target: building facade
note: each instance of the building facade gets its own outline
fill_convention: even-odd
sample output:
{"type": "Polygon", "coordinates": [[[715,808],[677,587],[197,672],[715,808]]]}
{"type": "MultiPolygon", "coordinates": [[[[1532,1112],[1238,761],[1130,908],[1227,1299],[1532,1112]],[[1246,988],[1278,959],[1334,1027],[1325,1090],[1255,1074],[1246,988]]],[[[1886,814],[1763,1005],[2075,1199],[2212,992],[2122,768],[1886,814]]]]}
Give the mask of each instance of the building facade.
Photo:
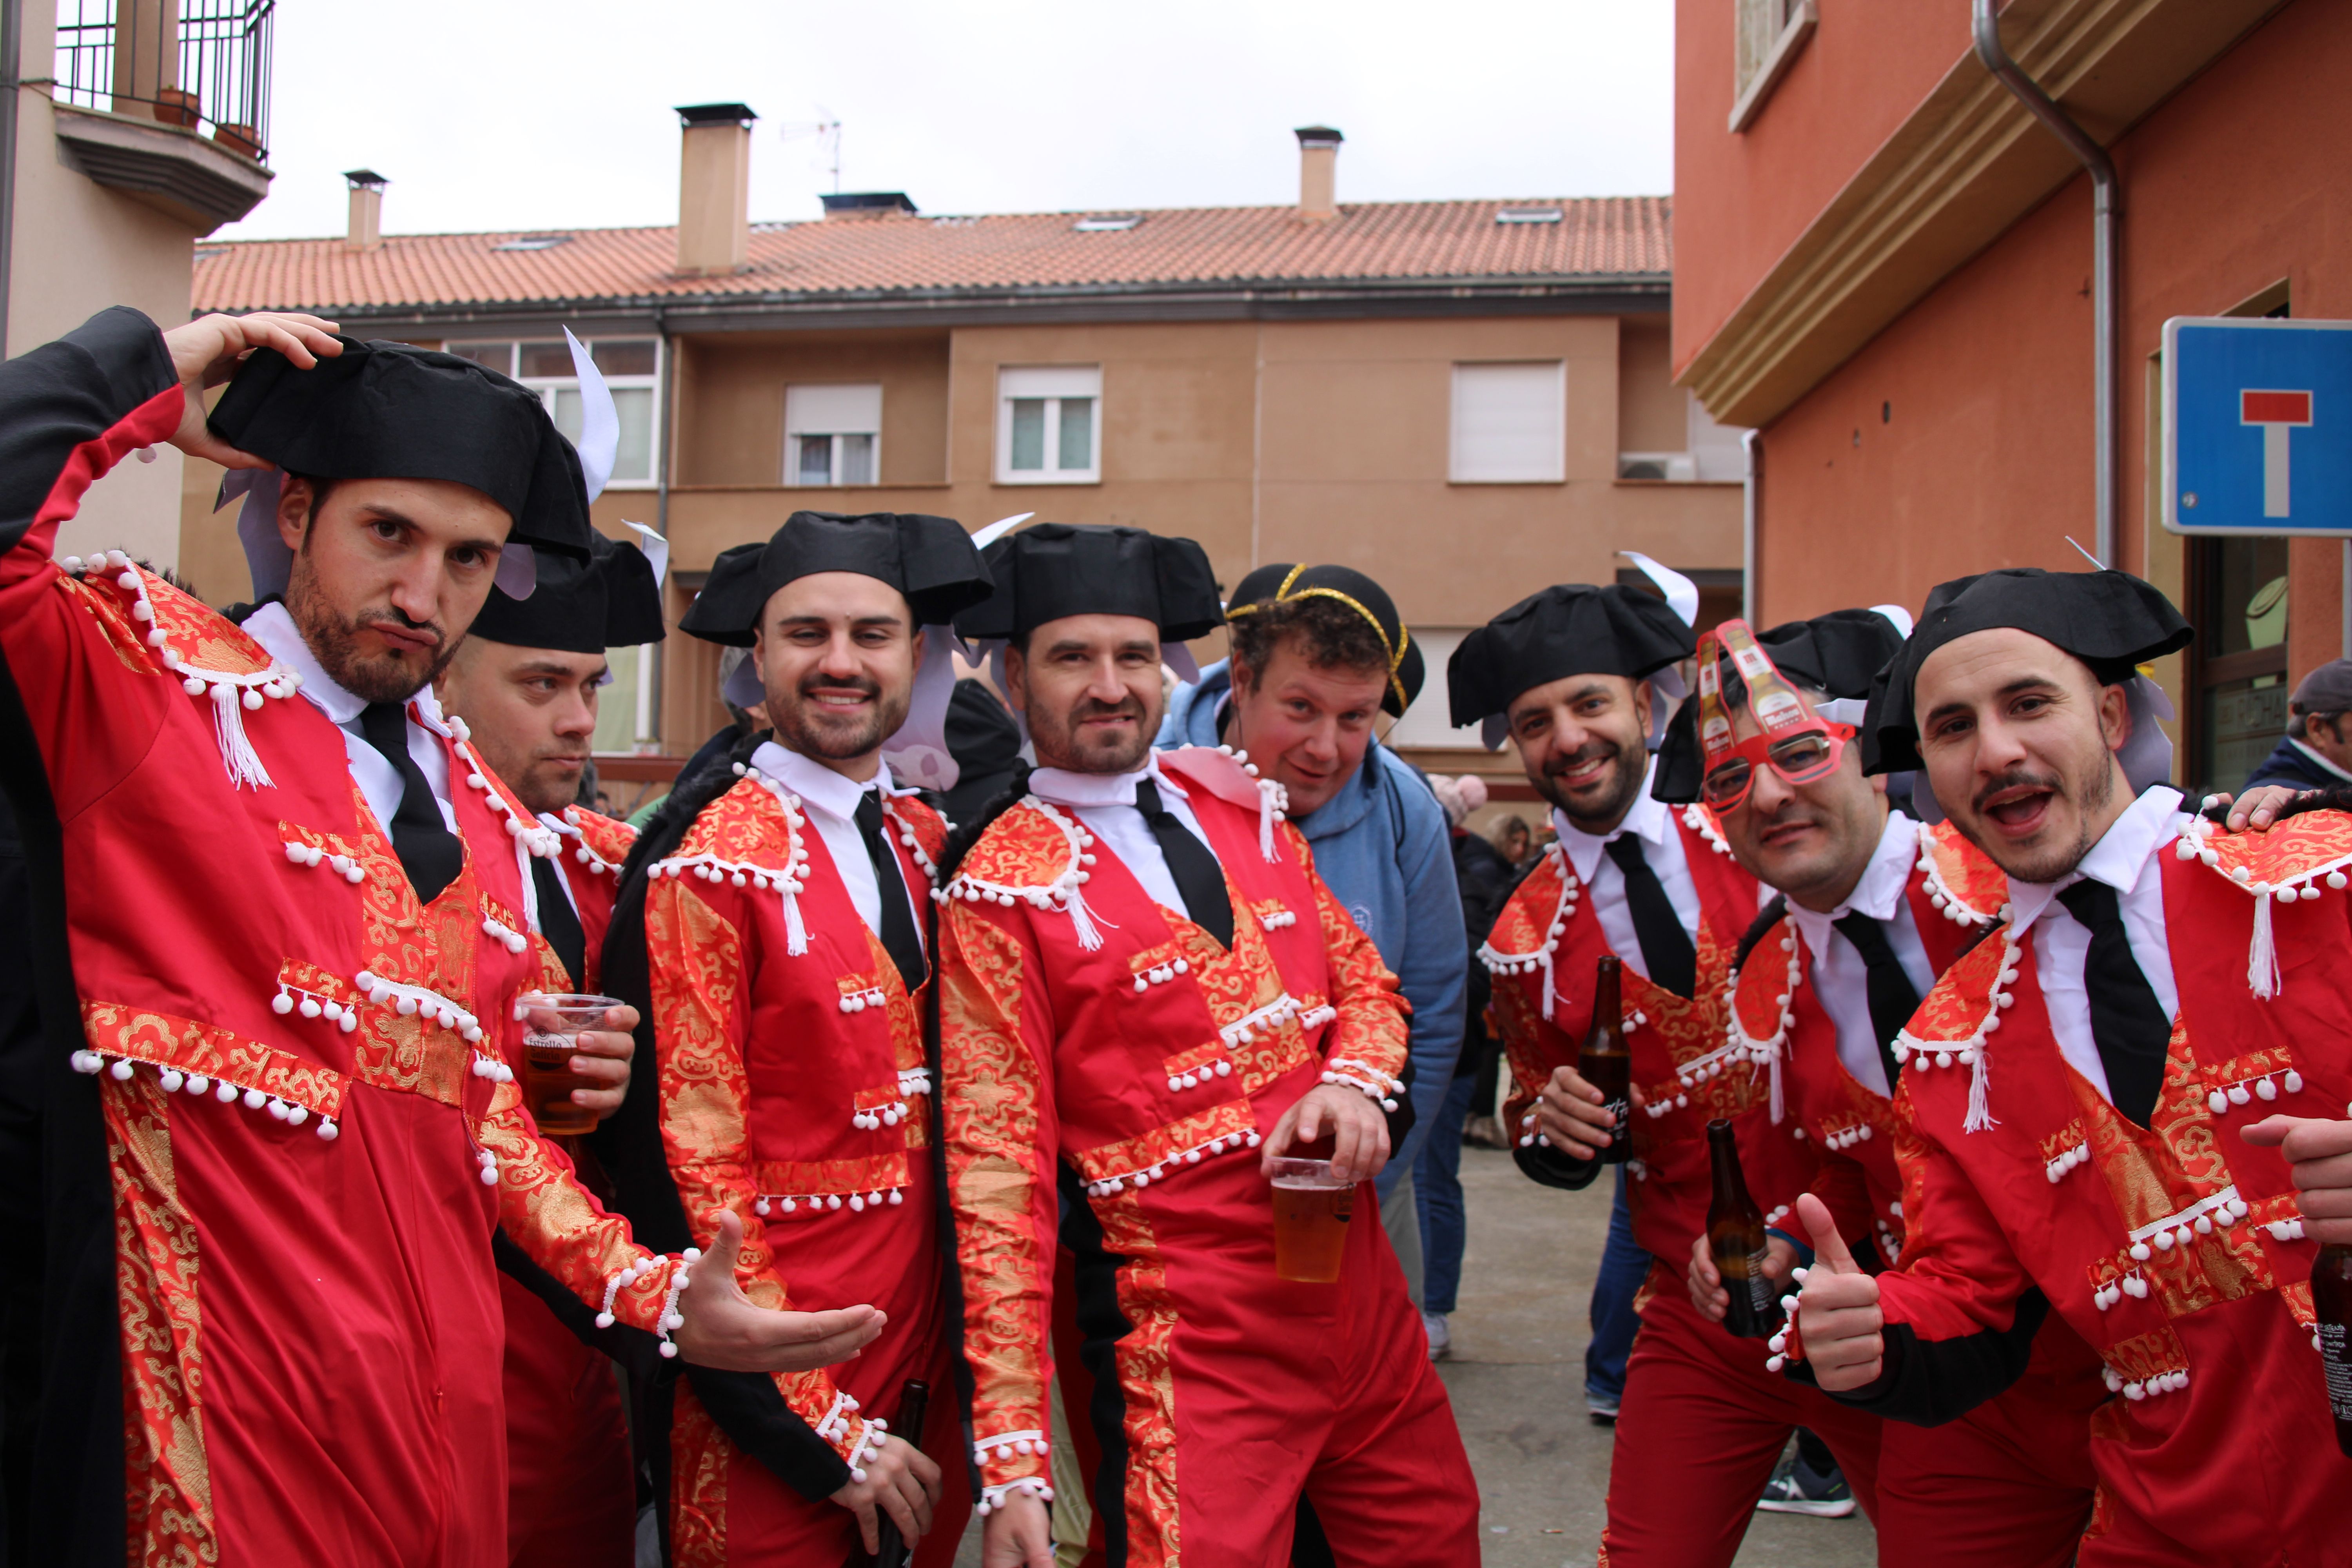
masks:
{"type": "MultiPolygon", "coordinates": [[[[682,611],[719,550],[771,533],[794,509],[924,510],[978,527],[1017,512],[1079,523],[1133,523],[1200,539],[1227,584],[1264,560],[1339,561],[1389,585],[1437,673],[1393,739],[1433,765],[1512,773],[1445,724],[1443,663],[1460,633],[1544,583],[1608,578],[1633,548],[1690,571],[1735,603],[1740,560],[1740,446],[1670,379],[1670,205],[1663,198],[1356,205],[1333,200],[1338,132],[1302,132],[1298,206],[935,217],[895,194],[829,198],[824,221],[751,225],[742,208],[751,115],[739,104],[682,110],[681,224],[676,228],[382,237],[375,212],[383,184],[354,183],[354,227],[345,237],[208,247],[195,268],[197,309],[314,309],[359,334],[447,346],[544,387],[559,423],[578,417],[563,326],[590,342],[623,416],[622,456],[597,519],[655,523],[673,540],[673,615],[682,611]]],[[[719,725],[715,648],[675,637],[615,689],[599,749],[681,756],[719,725]]],[[[215,600],[241,590],[231,513],[210,510],[216,477],[189,468],[184,552],[215,600]]]]}
{"type": "MultiPolygon", "coordinates": [[[[1999,566],[2078,569],[2098,539],[2094,175],[1987,66],[1966,3],[1891,6],[1861,0],[1680,0],[1677,17],[1675,374],[1717,418],[1760,429],[1753,586],[1767,621],[1890,599],[1917,605],[1936,582],[1999,566]]],[[[2334,540],[2182,538],[2161,526],[2162,324],[2173,316],[2352,317],[2352,258],[2336,242],[2352,214],[2352,153],[2336,117],[2352,50],[2352,9],[2323,0],[2010,0],[1995,22],[2000,47],[2112,163],[2120,216],[2116,271],[2113,562],[2170,594],[2199,629],[2197,645],[2158,668],[2176,701],[2179,782],[2234,790],[2282,732],[2292,682],[2346,650],[2344,549],[2334,540]]]]}

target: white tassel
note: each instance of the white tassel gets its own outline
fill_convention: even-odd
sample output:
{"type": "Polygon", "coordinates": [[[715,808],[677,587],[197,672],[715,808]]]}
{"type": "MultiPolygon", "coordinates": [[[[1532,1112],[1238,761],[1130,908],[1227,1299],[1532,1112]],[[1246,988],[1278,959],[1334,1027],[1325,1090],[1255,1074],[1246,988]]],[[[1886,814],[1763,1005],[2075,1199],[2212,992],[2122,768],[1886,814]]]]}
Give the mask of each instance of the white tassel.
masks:
{"type": "Polygon", "coordinates": [[[1769,1114],[1772,1124],[1778,1126],[1784,1120],[1785,1110],[1781,1058],[1784,1047],[1775,1047],[1770,1058],[1769,1068],[1769,1114]]]}
{"type": "Polygon", "coordinates": [[[1274,825],[1274,790],[1262,785],[1259,821],[1259,843],[1263,858],[1268,863],[1277,863],[1277,858],[1275,846],[1274,825]]]}
{"type": "Polygon", "coordinates": [[[1098,951],[1103,945],[1103,941],[1081,890],[1074,882],[1067,891],[1067,911],[1073,923],[1073,929],[1082,949],[1088,952],[1098,951]]]}
{"type": "Polygon", "coordinates": [[[1541,998],[1541,1017],[1548,1022],[1554,1017],[1554,973],[1551,954],[1547,950],[1538,961],[1544,975],[1541,998]]]}
{"type": "Polygon", "coordinates": [[[1964,1132],[1973,1132],[1989,1130],[2000,1124],[1990,1113],[1988,1093],[1989,1042],[1979,1037],[1975,1047],[1970,1083],[1968,1111],[1964,1122],[1964,1132]]]}
{"type": "Polygon", "coordinates": [[[2274,996],[2280,988],[2281,975],[2276,958],[2273,927],[2273,893],[2266,890],[2257,896],[2249,959],[2248,980],[2253,995],[2266,1000],[2274,996]]]}
{"type": "Polygon", "coordinates": [[[786,929],[788,956],[803,956],[808,951],[807,932],[797,904],[796,895],[788,886],[780,891],[786,929]]]}
{"type": "Polygon", "coordinates": [[[215,687],[212,701],[217,739],[226,768],[234,785],[259,788],[275,787],[257,753],[254,751],[243,728],[240,694],[236,688],[224,684],[215,687]]]}

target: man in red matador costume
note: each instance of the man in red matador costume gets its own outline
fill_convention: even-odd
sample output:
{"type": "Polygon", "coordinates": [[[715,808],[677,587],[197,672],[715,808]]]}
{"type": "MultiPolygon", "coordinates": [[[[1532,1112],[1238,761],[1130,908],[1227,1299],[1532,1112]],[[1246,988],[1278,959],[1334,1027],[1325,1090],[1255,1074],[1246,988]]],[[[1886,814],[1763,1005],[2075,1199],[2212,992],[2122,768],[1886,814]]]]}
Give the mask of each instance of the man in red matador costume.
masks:
{"type": "Polygon", "coordinates": [[[772,1305],[871,1301],[888,1313],[889,1328],[852,1364],[769,1378],[691,1370],[668,1417],[667,1506],[671,1559],[682,1568],[861,1562],[895,1528],[927,1568],[951,1562],[971,1509],[951,1389],[929,1097],[919,1008],[931,969],[921,936],[946,825],[902,780],[945,786],[944,719],[953,683],[951,616],[988,594],[989,574],[961,525],[937,516],[797,512],[770,539],[723,552],[681,628],[706,640],[751,649],[727,697],[772,723],[739,746],[731,764],[672,797],[630,861],[606,965],[619,994],[643,1000],[656,1066],[595,1145],[612,1144],[624,1209],[645,1236],[703,1241],[721,1210],[742,1220],[752,1300],[772,1305]],[[908,1429],[899,1415],[910,1378],[936,1392],[922,1429],[908,1429]]]}
{"type": "Polygon", "coordinates": [[[1314,874],[1304,839],[1283,818],[1282,794],[1220,749],[1154,751],[1163,659],[1189,668],[1181,645],[1222,622],[1212,571],[1198,545],[1131,529],[1046,524],[996,541],[985,552],[997,588],[958,628],[999,648],[1001,681],[1031,735],[1038,767],[943,873],[940,925],[941,1109],[963,1309],[971,1419],[991,1568],[1051,1568],[1049,1426],[1056,1235],[1076,1254],[1076,1319],[1095,1393],[1070,1418],[1091,1421],[1100,1454],[1093,1500],[1108,1564],[1285,1564],[1299,1498],[1310,1499],[1339,1563],[1369,1566],[1475,1563],[1476,1493],[1452,1414],[1368,1188],[1359,1185],[1337,1283],[1289,1283],[1276,1277],[1270,1161],[1298,1147],[1328,1150],[1341,1180],[1368,1183],[1387,1157],[1406,1085],[1407,1023],[1394,978],[1314,874]]]}
{"type": "MultiPolygon", "coordinates": [[[[495,588],[434,689],[445,712],[467,723],[471,745],[563,847],[555,857],[527,856],[526,916],[548,993],[596,993],[601,984],[601,947],[613,913],[616,875],[636,832],[576,804],[597,721],[599,689],[613,679],[605,650],[659,641],[664,634],[660,581],[667,542],[643,530],[645,551],[592,533],[588,563],[551,556],[539,560],[535,590],[520,600],[495,588]]],[[[508,1438],[509,1568],[631,1568],[635,1557],[636,1483],[620,1380],[593,1311],[502,1237],[498,1248],[507,1325],[504,1383],[508,1438]]],[[[583,1184],[609,1205],[610,1185],[573,1135],[549,1137],[572,1158],[583,1184]]],[[[574,1089],[574,1098],[604,1112],[621,1103],[618,1092],[574,1089]]],[[[607,395],[587,363],[583,384],[590,398],[607,395]]]]}
{"type": "Polygon", "coordinates": [[[1894,1044],[1902,1066],[1897,1148],[1906,1232],[1899,1268],[1874,1276],[1856,1269],[1826,1206],[1809,1195],[1799,1207],[1818,1255],[1797,1298],[1789,1370],[1891,1419],[1939,1424],[1997,1396],[2031,1363],[2022,1345],[2053,1314],[2099,1355],[2108,1393],[2089,1423],[2095,1503],[2077,1559],[2082,1564],[2336,1563],[2352,1560],[2341,1520],[2352,1467],[2337,1449],[2316,1341],[2309,1277],[2317,1243],[2352,1238],[2352,1126],[2339,1118],[2352,1089],[2340,979],[2352,963],[2343,868],[2352,864],[2352,816],[2319,810],[2247,835],[2182,815],[2158,719],[2170,711],[2137,666],[2185,646],[2191,631],[2158,591],[2128,574],[2008,569],[1937,587],[1865,720],[1866,768],[1919,771],[1922,794],[2006,873],[2006,913],[1991,935],[1948,970],[1894,1044]]]}
{"type": "MultiPolygon", "coordinates": [[[[1736,859],[1776,892],[1737,954],[1729,1036],[1773,1077],[1776,1121],[1799,1129],[1821,1154],[1812,1185],[1851,1250],[1882,1268],[1900,1253],[1906,1222],[1895,1155],[1907,1103],[1889,1092],[1902,1079],[1893,1044],[1925,993],[1989,928],[2008,889],[2000,870],[1947,822],[1929,827],[1890,803],[1885,780],[1864,778],[1854,737],[1872,679],[1901,647],[1910,618],[1895,608],[1835,612],[1750,637],[1744,623],[1727,620],[1700,640],[1700,685],[1662,755],[1656,790],[1664,799],[1702,799],[1715,813],[1736,859]]],[[[2091,1510],[2088,1415],[2105,1396],[2095,1355],[2063,1322],[2045,1321],[2031,1344],[2032,1364],[2000,1397],[1933,1430],[1889,1421],[1881,1428],[1875,1524],[1881,1562],[1921,1568],[1988,1563],[2061,1568],[2071,1563],[2091,1510]]],[[[1771,1228],[1760,1279],[1768,1330],[1791,1273],[1811,1258],[1790,1213],[1797,1194],[1750,1187],[1771,1228]]],[[[1721,1322],[1729,1301],[1704,1237],[1690,1251],[1692,1300],[1704,1318],[1721,1322]]],[[[1771,1371],[1781,1365],[1779,1340],[1745,1347],[1771,1371]]]]}
{"type": "MultiPolygon", "coordinates": [[[[507,1561],[501,1313],[490,1241],[498,1228],[583,1302],[688,1358],[761,1369],[833,1363],[871,1336],[878,1313],[787,1316],[754,1309],[732,1282],[732,1227],[700,1268],[646,1251],[575,1183],[565,1157],[537,1136],[514,1079],[526,1029],[515,1004],[544,977],[527,940],[520,856],[559,847],[440,712],[427,684],[499,576],[527,593],[534,549],[584,557],[588,504],[580,462],[531,392],[454,356],[341,338],[307,316],[206,317],[163,332],[120,308],[0,368],[1,770],[24,826],[42,934],[43,1016],[57,1055],[43,1119],[54,1311],[37,1410],[8,1412],[35,1430],[44,1563],[320,1563],[494,1568],[507,1561]],[[286,574],[256,588],[282,597],[236,626],[115,553],[57,564],[47,552],[87,486],[135,449],[161,440],[261,478],[242,522],[286,574]],[[207,422],[200,394],[236,374],[207,422]]],[[[624,1010],[587,1048],[625,1051],[624,1010]]]]}
{"type": "Polygon", "coordinates": [[[1646,1281],[1616,1430],[1601,1562],[1618,1565],[1728,1563],[1790,1431],[1803,1425],[1827,1441],[1862,1507],[1874,1510],[1877,1424],[1766,1371],[1759,1356],[1694,1310],[1681,1274],[1694,1240],[1703,1234],[1710,1193],[1706,1123],[1729,1120],[1753,1190],[1797,1194],[1812,1179],[1819,1148],[1770,1114],[1769,1076],[1727,1038],[1727,994],[1734,952],[1762,902],[1756,880],[1733,860],[1713,816],[1698,804],[1672,808],[1650,793],[1651,750],[1663,740],[1669,700],[1685,695],[1675,662],[1690,655],[1697,592],[1685,579],[1643,562],[1669,599],[1623,586],[1556,585],[1527,599],[1465,637],[1448,666],[1454,722],[1485,724],[1490,745],[1512,736],[1529,781],[1552,804],[1559,839],[1513,892],[1479,955],[1495,977],[1494,1005],[1513,1069],[1505,1124],[1518,1131],[1517,1162],[1538,1183],[1575,1190],[1592,1181],[1621,1120],[1630,1122],[1627,1194],[1635,1239],[1656,1260],[1646,1281]],[[1591,1017],[1597,960],[1621,959],[1622,1022],[1632,1061],[1633,1103],[1610,1108],[1575,1067],[1591,1017]]]}

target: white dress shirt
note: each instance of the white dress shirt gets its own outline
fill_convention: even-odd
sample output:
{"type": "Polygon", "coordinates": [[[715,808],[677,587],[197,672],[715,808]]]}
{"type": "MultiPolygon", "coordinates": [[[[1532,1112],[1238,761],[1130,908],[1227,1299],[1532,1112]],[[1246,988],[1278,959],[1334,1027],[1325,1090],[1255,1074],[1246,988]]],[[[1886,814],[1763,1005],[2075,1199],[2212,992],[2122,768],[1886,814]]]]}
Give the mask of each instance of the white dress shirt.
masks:
{"type": "Polygon", "coordinates": [[[1701,914],[1700,900],[1685,859],[1683,840],[1674,820],[1675,809],[1650,795],[1655,763],[1651,761],[1641,791],[1618,828],[1604,836],[1591,835],[1556,808],[1552,815],[1555,829],[1579,881],[1586,889],[1610,950],[1646,980],[1648,970],[1625,897],[1623,874],[1605,852],[1606,846],[1628,833],[1640,838],[1645,861],[1658,879],[1685,933],[1696,942],[1701,914]]]}
{"type": "Polygon", "coordinates": [[[1163,906],[1192,918],[1153,834],[1135,803],[1137,782],[1148,776],[1153,779],[1163,806],[1214,855],[1214,851],[1190,806],[1186,790],[1159,769],[1157,751],[1148,754],[1145,767],[1126,773],[1088,775],[1045,766],[1031,772],[1029,792],[1056,805],[1070,809],[1133,874],[1148,894],[1163,906]]]}
{"type": "Polygon", "coordinates": [[[1884,1098],[1890,1094],[1867,994],[1867,966],[1860,952],[1834,925],[1851,912],[1882,923],[1895,958],[1923,999],[1937,979],[1905,895],[1919,854],[1917,825],[1901,811],[1890,811],[1879,843],[1856,886],[1844,900],[1829,912],[1816,912],[1790,901],[1789,913],[1803,937],[1812,961],[1809,984],[1834,1026],[1839,1059],[1859,1084],[1884,1098]]]}
{"type": "Polygon", "coordinates": [[[2167,850],[2181,832],[2180,793],[2159,784],[2143,792],[2084,858],[2075,870],[2052,883],[2009,882],[2014,935],[2032,934],[2042,991],[2054,1037],[2066,1061],[2112,1103],[2105,1068],[2093,1036],[2084,973],[2090,933],[2055,898],[2060,891],[2086,878],[2115,888],[2130,951],[2168,1018],[2178,1018],[2178,991],[2169,958],[2158,854],[2167,850]]]}
{"type": "MultiPolygon", "coordinates": [[[[882,910],[881,892],[870,855],[853,816],[864,794],[891,789],[887,764],[877,761],[876,776],[863,784],[770,740],[755,749],[749,763],[797,796],[833,859],[855,909],[870,930],[879,936],[882,910]]],[[[924,922],[912,889],[905,889],[919,941],[924,922]]],[[[885,834],[895,831],[885,822],[885,834]]]]}
{"type": "MultiPolygon", "coordinates": [[[[350,771],[387,839],[405,787],[400,771],[371,744],[360,729],[360,715],[368,703],[332,680],[310,648],[281,602],[264,605],[245,622],[242,629],[280,663],[295,670],[300,678],[299,692],[342,731],[350,771]]],[[[447,757],[440,738],[418,724],[413,713],[404,719],[408,750],[431,789],[448,829],[457,832],[457,821],[449,801],[450,782],[447,757]]],[[[429,686],[419,690],[412,700],[419,710],[436,722],[442,720],[437,701],[429,686]]]]}

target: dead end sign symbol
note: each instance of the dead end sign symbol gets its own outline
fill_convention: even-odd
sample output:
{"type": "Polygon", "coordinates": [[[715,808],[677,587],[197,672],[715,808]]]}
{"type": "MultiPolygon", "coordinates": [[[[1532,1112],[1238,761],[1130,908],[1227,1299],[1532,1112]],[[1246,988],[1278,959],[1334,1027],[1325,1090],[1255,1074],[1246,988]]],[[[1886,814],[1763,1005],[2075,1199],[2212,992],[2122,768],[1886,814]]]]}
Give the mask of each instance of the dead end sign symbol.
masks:
{"type": "Polygon", "coordinates": [[[2263,444],[2263,480],[2264,518],[2290,517],[2290,431],[2296,427],[2309,427],[2313,422],[2313,394],[2307,391],[2247,389],[2241,392],[2241,424],[2262,429],[2263,444]]]}

